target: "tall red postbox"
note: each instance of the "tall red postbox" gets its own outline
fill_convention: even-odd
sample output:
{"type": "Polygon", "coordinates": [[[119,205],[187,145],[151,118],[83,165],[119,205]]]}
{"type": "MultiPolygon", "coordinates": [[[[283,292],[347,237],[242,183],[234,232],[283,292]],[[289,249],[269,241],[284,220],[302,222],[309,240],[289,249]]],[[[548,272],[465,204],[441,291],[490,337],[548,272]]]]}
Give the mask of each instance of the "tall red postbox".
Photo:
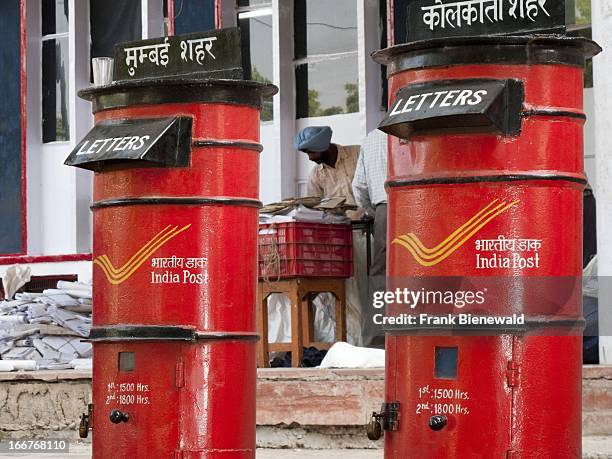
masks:
{"type": "MultiPolygon", "coordinates": [[[[92,429],[94,458],[255,458],[256,327],[255,312],[257,273],[257,248],[259,161],[259,129],[262,98],[277,92],[273,85],[235,79],[211,79],[209,74],[172,75],[170,70],[167,75],[116,81],[110,85],[83,90],[79,95],[92,102],[96,125],[68,158],[68,164],[95,170],[93,211],[94,241],[93,251],[94,313],[90,338],[94,346],[93,379],[93,406],[82,424],[82,434],[92,429]]],[[[176,37],[122,45],[118,64],[142,65],[141,51],[147,64],[155,65],[154,51],[166,53],[167,60],[189,58],[188,48],[193,47],[192,65],[201,57],[210,61],[231,50],[223,31],[199,36],[176,37]],[[133,48],[137,59],[129,61],[133,48]]]]}
{"type": "Polygon", "coordinates": [[[376,60],[389,66],[389,112],[379,127],[389,133],[388,198],[388,291],[406,287],[417,295],[406,310],[414,322],[386,334],[386,391],[382,411],[375,414],[369,435],[376,437],[380,428],[385,429],[385,458],[581,458],[581,333],[582,327],[581,282],[583,159],[583,72],[585,60],[601,50],[587,39],[552,36],[451,37],[426,40],[392,47],[374,54],[376,60]]]}

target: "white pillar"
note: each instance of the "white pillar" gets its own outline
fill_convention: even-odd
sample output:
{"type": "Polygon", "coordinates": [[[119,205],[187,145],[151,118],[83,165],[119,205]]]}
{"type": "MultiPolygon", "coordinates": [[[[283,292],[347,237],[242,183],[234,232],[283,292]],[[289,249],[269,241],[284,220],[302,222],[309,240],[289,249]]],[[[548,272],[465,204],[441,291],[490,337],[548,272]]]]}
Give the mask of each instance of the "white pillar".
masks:
{"type": "MultiPolygon", "coordinates": [[[[73,16],[74,20],[73,28],[74,55],[73,62],[75,63],[74,80],[74,92],[70,97],[74,102],[71,107],[74,111],[71,120],[71,141],[74,146],[86,135],[93,125],[92,107],[90,102],[84,100],[76,95],[79,90],[90,86],[90,20],[89,2],[85,2],[74,0],[73,16]]],[[[91,253],[92,249],[93,217],[90,208],[93,196],[93,172],[78,168],[72,168],[75,175],[75,232],[76,243],[75,253],[91,253]]]]}
{"type": "Polygon", "coordinates": [[[293,62],[293,3],[282,0],[272,0],[272,45],[271,49],[273,70],[273,83],[278,87],[283,89],[273,98],[273,121],[261,123],[261,142],[264,148],[260,158],[260,199],[265,203],[278,201],[284,198],[296,196],[296,179],[298,154],[293,149],[293,136],[295,125],[295,78],[293,62]]]}
{"type": "Polygon", "coordinates": [[[359,99],[361,118],[360,130],[364,135],[377,127],[383,116],[381,108],[382,94],[382,87],[380,67],[371,57],[371,53],[380,49],[380,23],[379,4],[378,0],[363,0],[358,2],[358,54],[359,76],[359,99]]]}
{"type": "Polygon", "coordinates": [[[141,15],[142,39],[163,37],[164,33],[163,1],[164,0],[141,0],[141,15]]]}
{"type": "Polygon", "coordinates": [[[597,205],[597,240],[599,287],[599,322],[600,338],[600,364],[612,364],[612,336],[604,336],[612,334],[612,286],[607,277],[612,276],[612,135],[612,111],[610,111],[609,102],[612,98],[612,80],[609,75],[612,68],[612,0],[593,0],[591,6],[593,38],[604,50],[601,54],[595,57],[593,62],[594,82],[594,112],[595,134],[596,170],[597,176],[595,194],[597,205]]]}

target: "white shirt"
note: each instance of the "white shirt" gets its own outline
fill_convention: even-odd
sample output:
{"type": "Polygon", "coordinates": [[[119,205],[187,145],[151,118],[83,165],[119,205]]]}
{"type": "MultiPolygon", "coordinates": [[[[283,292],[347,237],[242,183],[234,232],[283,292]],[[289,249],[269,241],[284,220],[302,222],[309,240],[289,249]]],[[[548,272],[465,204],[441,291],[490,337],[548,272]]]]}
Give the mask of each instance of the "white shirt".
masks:
{"type": "Polygon", "coordinates": [[[387,195],[384,186],[387,176],[388,135],[376,128],[368,133],[361,146],[354,178],[352,184],[353,192],[357,206],[364,208],[367,214],[374,216],[376,205],[387,202],[387,195]]]}

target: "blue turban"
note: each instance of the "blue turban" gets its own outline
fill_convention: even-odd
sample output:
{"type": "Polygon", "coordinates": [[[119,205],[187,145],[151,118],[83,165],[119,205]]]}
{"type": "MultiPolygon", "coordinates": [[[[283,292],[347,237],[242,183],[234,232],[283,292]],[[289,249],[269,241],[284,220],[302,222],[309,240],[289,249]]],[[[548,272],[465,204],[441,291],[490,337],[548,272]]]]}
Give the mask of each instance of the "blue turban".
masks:
{"type": "Polygon", "coordinates": [[[294,138],[294,148],[298,150],[320,152],[325,151],[329,149],[332,135],[332,129],[328,126],[314,126],[310,127],[307,127],[301,130],[294,138]]]}

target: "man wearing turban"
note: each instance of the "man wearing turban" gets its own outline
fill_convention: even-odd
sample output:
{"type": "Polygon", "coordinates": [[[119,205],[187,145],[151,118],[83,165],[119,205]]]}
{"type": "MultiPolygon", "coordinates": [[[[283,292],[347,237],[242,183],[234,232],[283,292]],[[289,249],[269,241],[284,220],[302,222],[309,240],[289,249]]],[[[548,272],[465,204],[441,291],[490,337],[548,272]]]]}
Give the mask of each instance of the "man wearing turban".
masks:
{"type": "MultiPolygon", "coordinates": [[[[349,205],[356,205],[352,189],[352,183],[356,168],[359,152],[359,146],[343,146],[331,142],[332,130],[329,126],[312,126],[303,129],[296,136],[294,140],[294,147],[308,155],[309,159],[317,164],[310,173],[307,192],[309,196],[315,196],[328,198],[341,197],[345,198],[345,203],[349,205]]],[[[358,219],[363,215],[361,211],[353,212],[349,211],[346,215],[353,219],[358,219]]]]}
{"type": "MultiPolygon", "coordinates": [[[[331,142],[332,134],[332,129],[327,126],[306,127],[298,133],[293,141],[295,149],[306,153],[311,161],[316,163],[310,174],[308,184],[308,195],[329,198],[343,197],[347,205],[356,205],[352,187],[352,183],[355,173],[360,150],[359,146],[343,146],[331,142]]],[[[354,255],[354,276],[346,280],[347,308],[347,326],[349,338],[357,345],[362,345],[362,299],[368,293],[360,290],[368,283],[363,281],[368,278],[365,273],[366,267],[365,236],[359,232],[353,234],[354,255]]],[[[361,208],[355,211],[347,211],[346,215],[352,220],[361,219],[364,213],[361,208]]],[[[321,300],[328,307],[334,303],[333,297],[329,293],[325,293],[326,297],[321,300]]]]}

